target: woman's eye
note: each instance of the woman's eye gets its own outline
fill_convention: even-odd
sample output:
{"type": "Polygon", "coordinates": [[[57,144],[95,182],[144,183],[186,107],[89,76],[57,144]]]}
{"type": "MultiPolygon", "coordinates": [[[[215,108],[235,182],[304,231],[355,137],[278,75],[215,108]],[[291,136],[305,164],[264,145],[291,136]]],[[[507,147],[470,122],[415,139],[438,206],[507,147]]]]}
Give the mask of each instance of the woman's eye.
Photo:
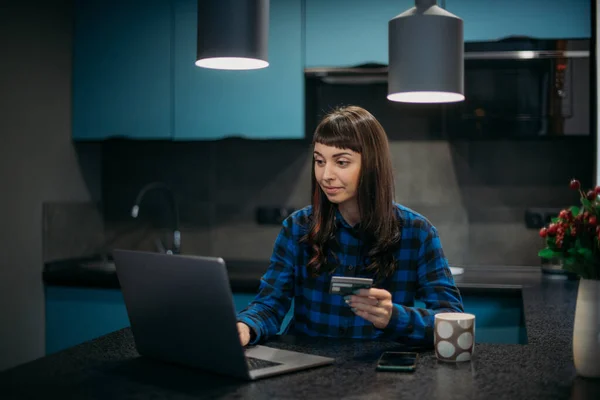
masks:
{"type": "Polygon", "coordinates": [[[320,166],[323,165],[324,161],[322,160],[315,159],[315,163],[320,166]]]}
{"type": "Polygon", "coordinates": [[[338,160],[338,165],[340,165],[342,167],[347,166],[349,163],[349,161],[340,160],[339,162],[338,160]]]}

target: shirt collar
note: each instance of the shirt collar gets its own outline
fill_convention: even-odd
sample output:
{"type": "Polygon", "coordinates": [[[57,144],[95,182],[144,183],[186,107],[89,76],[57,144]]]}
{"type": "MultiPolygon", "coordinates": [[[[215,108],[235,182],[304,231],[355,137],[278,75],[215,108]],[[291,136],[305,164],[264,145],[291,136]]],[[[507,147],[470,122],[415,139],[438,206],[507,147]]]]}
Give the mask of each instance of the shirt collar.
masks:
{"type": "Polygon", "coordinates": [[[357,223],[354,227],[349,224],[343,217],[341,213],[337,207],[336,206],[335,220],[337,227],[341,226],[347,229],[352,233],[356,235],[360,235],[361,229],[360,230],[361,224],[361,222],[357,223]]]}

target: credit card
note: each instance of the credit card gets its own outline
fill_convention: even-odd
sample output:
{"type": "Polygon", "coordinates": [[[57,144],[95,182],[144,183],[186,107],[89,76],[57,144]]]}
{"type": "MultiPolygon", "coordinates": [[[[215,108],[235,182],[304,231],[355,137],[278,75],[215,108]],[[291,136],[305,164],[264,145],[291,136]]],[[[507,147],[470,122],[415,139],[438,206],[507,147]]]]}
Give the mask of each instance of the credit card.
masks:
{"type": "Polygon", "coordinates": [[[330,289],[330,293],[333,294],[347,295],[352,294],[354,290],[366,288],[366,289],[371,288],[373,283],[373,279],[369,278],[363,278],[340,276],[333,276],[331,282],[330,289]]]}

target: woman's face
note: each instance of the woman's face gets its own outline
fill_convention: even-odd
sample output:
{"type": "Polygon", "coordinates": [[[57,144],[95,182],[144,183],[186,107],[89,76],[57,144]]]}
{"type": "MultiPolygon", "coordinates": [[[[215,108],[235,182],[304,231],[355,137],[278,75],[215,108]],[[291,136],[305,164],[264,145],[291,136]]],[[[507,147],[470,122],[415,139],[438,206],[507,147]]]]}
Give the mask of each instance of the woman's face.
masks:
{"type": "Polygon", "coordinates": [[[316,179],[329,201],[338,205],[356,199],[361,166],[361,154],[348,149],[341,149],[316,143],[314,147],[314,167],[316,179]]]}

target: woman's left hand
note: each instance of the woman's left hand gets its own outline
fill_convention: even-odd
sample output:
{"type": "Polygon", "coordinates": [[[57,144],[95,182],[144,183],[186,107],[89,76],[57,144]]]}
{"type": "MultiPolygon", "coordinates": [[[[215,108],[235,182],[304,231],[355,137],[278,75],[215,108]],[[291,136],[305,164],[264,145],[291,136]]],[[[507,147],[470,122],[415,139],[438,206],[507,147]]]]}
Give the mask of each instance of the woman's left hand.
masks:
{"type": "Polygon", "coordinates": [[[373,288],[369,289],[360,289],[357,295],[345,296],[345,300],[352,309],[355,314],[373,323],[374,326],[379,329],[384,329],[388,325],[391,318],[393,306],[391,293],[383,289],[378,289],[373,288]]]}

